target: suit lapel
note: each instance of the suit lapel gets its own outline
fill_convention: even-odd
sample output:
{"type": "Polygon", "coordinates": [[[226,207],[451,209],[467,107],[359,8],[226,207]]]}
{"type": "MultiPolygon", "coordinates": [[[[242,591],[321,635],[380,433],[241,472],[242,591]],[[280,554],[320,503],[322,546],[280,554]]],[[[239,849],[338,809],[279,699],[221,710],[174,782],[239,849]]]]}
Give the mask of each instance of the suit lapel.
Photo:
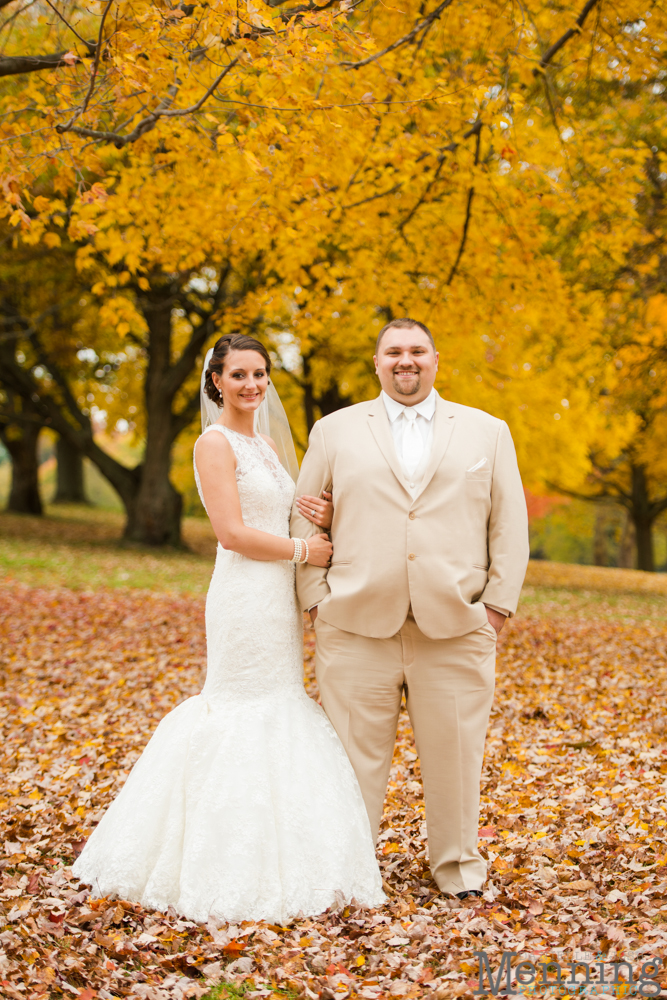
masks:
{"type": "Polygon", "coordinates": [[[454,414],[450,412],[446,402],[439,395],[436,404],[436,410],[433,418],[434,423],[431,453],[415,499],[421,495],[428,486],[443,458],[449,445],[456,420],[454,414]]]}
{"type": "Polygon", "coordinates": [[[368,416],[368,422],[374,438],[390,468],[405,491],[410,495],[398,459],[390,427],[389,419],[381,396],[373,400],[368,416]]]}

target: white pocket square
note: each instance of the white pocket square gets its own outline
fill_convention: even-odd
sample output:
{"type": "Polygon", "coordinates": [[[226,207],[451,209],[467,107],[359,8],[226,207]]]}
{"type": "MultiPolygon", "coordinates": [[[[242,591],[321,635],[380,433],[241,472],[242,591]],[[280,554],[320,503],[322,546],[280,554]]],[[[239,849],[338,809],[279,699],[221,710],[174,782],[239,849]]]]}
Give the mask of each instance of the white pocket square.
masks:
{"type": "Polygon", "coordinates": [[[474,472],[478,470],[484,466],[487,462],[487,458],[483,457],[474,465],[466,471],[469,472],[474,472]]]}

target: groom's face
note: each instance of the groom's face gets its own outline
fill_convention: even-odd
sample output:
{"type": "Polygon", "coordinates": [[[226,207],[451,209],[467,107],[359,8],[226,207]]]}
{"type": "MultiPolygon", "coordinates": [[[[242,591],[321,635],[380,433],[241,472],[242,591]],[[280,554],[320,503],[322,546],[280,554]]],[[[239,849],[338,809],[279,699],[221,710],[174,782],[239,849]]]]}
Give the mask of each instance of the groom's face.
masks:
{"type": "Polygon", "coordinates": [[[374,360],[377,374],[383,390],[391,397],[404,405],[416,405],[428,396],[434,384],[438,363],[438,357],[427,335],[417,327],[401,329],[391,328],[384,334],[374,360]]]}

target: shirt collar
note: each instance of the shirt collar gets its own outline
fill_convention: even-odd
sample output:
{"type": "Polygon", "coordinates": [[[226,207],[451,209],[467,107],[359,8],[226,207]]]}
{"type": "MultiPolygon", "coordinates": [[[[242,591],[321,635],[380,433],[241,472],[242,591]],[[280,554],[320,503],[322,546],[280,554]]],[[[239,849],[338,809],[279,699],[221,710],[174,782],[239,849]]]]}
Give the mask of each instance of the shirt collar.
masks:
{"type": "MultiPolygon", "coordinates": [[[[412,407],[418,414],[428,420],[431,420],[435,412],[437,396],[435,389],[432,389],[429,395],[420,403],[412,407]]],[[[404,404],[399,403],[382,390],[381,396],[385,406],[389,420],[392,424],[407,408],[404,404]]]]}

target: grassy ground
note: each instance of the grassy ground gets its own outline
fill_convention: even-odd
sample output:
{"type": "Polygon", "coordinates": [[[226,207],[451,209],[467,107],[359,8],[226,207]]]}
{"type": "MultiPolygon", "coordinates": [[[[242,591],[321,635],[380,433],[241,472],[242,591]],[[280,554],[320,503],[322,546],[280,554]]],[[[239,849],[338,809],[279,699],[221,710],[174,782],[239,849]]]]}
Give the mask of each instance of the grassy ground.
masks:
{"type": "Polygon", "coordinates": [[[632,570],[530,561],[520,604],[519,612],[547,616],[574,616],[628,624],[653,622],[660,624],[667,622],[667,574],[652,574],[632,570]]]}
{"type": "MultiPolygon", "coordinates": [[[[160,592],[205,594],[210,580],[215,552],[215,540],[208,521],[202,517],[184,519],[183,534],[187,549],[183,551],[159,551],[120,544],[124,516],[117,512],[76,505],[48,506],[46,516],[41,518],[0,513],[0,580],[21,582],[31,586],[65,586],[78,590],[90,590],[102,587],[139,589],[160,592]]],[[[519,612],[555,616],[572,615],[628,624],[646,622],[667,622],[667,574],[651,574],[634,571],[536,561],[530,563],[519,612]]]]}
{"type": "Polygon", "coordinates": [[[121,513],[78,505],[54,505],[47,508],[46,517],[35,517],[2,513],[0,517],[0,577],[35,586],[65,586],[80,590],[98,589],[102,587],[139,589],[199,594],[205,593],[211,577],[215,551],[215,540],[208,521],[203,518],[186,518],[183,533],[187,551],[158,550],[120,544],[124,519],[121,513]]]}

